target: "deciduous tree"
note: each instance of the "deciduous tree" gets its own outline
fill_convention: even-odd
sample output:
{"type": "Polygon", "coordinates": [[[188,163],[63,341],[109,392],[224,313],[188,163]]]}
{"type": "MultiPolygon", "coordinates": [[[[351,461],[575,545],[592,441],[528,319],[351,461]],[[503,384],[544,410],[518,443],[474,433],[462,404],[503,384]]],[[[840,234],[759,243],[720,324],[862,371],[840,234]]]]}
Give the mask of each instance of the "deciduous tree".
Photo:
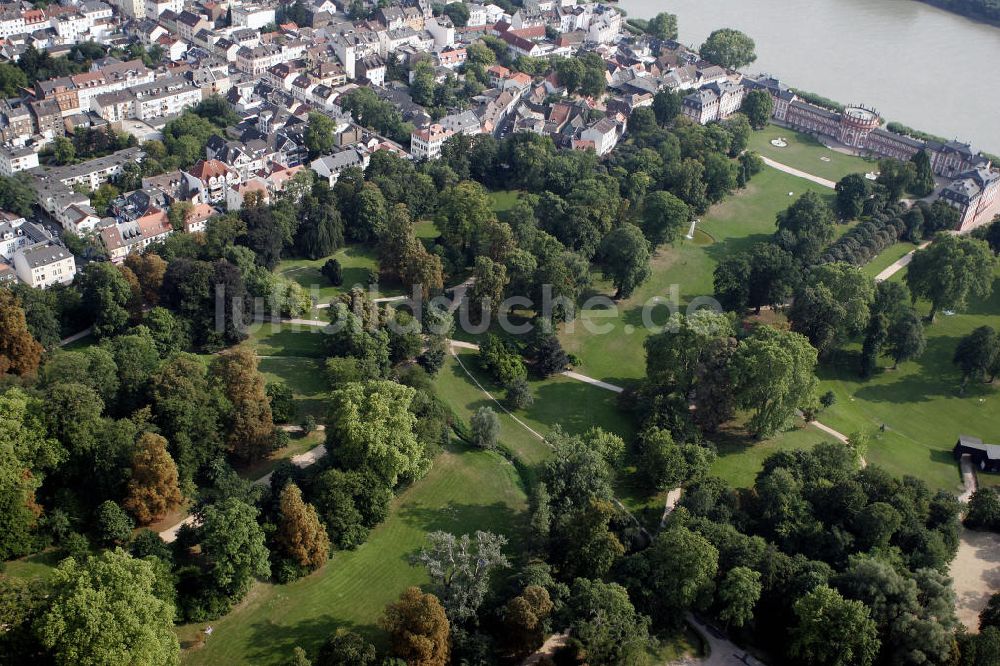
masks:
{"type": "Polygon", "coordinates": [[[239,346],[217,355],[212,364],[212,373],[219,380],[232,407],[229,417],[226,440],[228,450],[242,461],[251,462],[263,458],[274,449],[276,443],[274,423],[269,401],[267,397],[263,375],[259,372],[256,354],[250,347],[239,346]]]}
{"type": "Polygon", "coordinates": [[[136,519],[141,526],[158,520],[177,507],[182,501],[177,467],[167,450],[167,440],[161,436],[148,432],[142,434],[136,444],[136,450],[132,457],[131,476],[128,486],[128,493],[123,505],[136,519]]]}
{"type": "Polygon", "coordinates": [[[470,427],[475,445],[484,449],[494,449],[497,445],[497,439],[499,435],[500,423],[499,418],[493,410],[485,406],[478,408],[470,419],[470,427]]]}
{"type": "Polygon", "coordinates": [[[751,409],[755,411],[748,424],[749,432],[758,437],[766,437],[781,429],[795,414],[797,410],[813,403],[817,381],[814,374],[817,356],[816,351],[804,336],[793,332],[779,331],[769,326],[758,326],[749,337],[740,342],[733,359],[735,391],[738,404],[745,409],[751,409]]]}
{"type": "Polygon", "coordinates": [[[615,299],[626,298],[650,276],[649,257],[649,243],[639,228],[631,224],[626,224],[610,232],[602,242],[600,253],[604,276],[612,282],[616,289],[615,299]]]}
{"type": "Polygon", "coordinates": [[[438,599],[433,594],[423,593],[416,587],[411,587],[402,593],[399,600],[388,605],[378,624],[389,634],[392,653],[410,664],[422,666],[445,666],[449,663],[450,653],[450,643],[449,622],[444,609],[438,599]]]}
{"type": "Polygon", "coordinates": [[[11,373],[20,375],[33,374],[38,368],[44,348],[32,335],[28,329],[26,318],[18,298],[10,290],[4,289],[0,291],[0,375],[11,373]]]}
{"type": "Polygon", "coordinates": [[[348,469],[371,469],[390,487],[395,486],[399,481],[417,479],[425,473],[430,464],[423,447],[414,434],[415,417],[409,409],[415,393],[414,389],[389,381],[373,381],[365,383],[350,383],[333,392],[327,436],[328,449],[342,466],[348,469]]]}
{"type": "Polygon", "coordinates": [[[932,322],[939,309],[963,310],[970,296],[984,298],[992,292],[993,271],[996,261],[986,242],[969,237],[940,234],[931,245],[915,253],[907,271],[906,282],[913,296],[928,299],[932,306],[927,319],[932,322]]]}
{"type": "Polygon", "coordinates": [[[179,663],[179,642],[173,630],[174,606],[158,598],[155,592],[157,578],[152,562],[134,559],[119,549],[88,559],[85,563],[70,559],[63,561],[54,572],[50,606],[36,625],[41,644],[52,653],[57,664],[91,666],[128,666],[134,664],[152,664],[175,665],[179,663]]]}
{"type": "Polygon", "coordinates": [[[746,567],[738,566],[728,571],[719,586],[718,595],[721,607],[720,617],[727,625],[742,627],[753,619],[753,612],[762,590],[760,573],[746,567]]]}
{"type": "Polygon", "coordinates": [[[646,32],[660,40],[673,40],[677,38],[678,31],[677,26],[677,16],[666,12],[660,12],[648,21],[646,28],[646,32]]]}
{"type": "Polygon", "coordinates": [[[795,602],[794,611],[798,621],[793,630],[789,653],[792,657],[817,666],[870,666],[877,656],[880,644],[876,623],[871,619],[869,610],[862,602],[845,600],[838,592],[822,584],[795,602]]]}
{"type": "Polygon", "coordinates": [[[617,584],[579,578],[574,581],[570,598],[567,603],[567,614],[571,619],[569,625],[572,635],[580,641],[586,651],[588,663],[598,666],[609,666],[628,662],[629,657],[635,655],[645,648],[648,638],[648,618],[637,613],[626,590],[617,584]]]}
{"type": "Polygon", "coordinates": [[[738,69],[750,64],[756,60],[755,43],[750,37],[737,30],[725,28],[713,31],[701,46],[699,52],[702,58],[729,69],[738,69]]]}
{"type": "Polygon", "coordinates": [[[300,489],[293,483],[288,483],[281,492],[280,499],[276,541],[285,557],[289,558],[305,570],[316,570],[328,560],[330,543],[325,527],[319,520],[315,507],[303,501],[300,489]]]}
{"type": "Polygon", "coordinates": [[[757,130],[763,129],[769,122],[773,111],[774,103],[772,98],[768,92],[763,90],[752,90],[747,93],[744,98],[742,103],[741,110],[747,117],[752,127],[757,130]]]}
{"type": "Polygon", "coordinates": [[[431,581],[441,592],[440,599],[450,622],[454,624],[461,624],[474,619],[488,590],[491,575],[495,570],[510,567],[502,548],[508,543],[505,537],[489,532],[477,531],[473,540],[467,533],[460,537],[441,531],[428,534],[429,546],[422,549],[415,560],[426,567],[431,581]]]}
{"type": "Polygon", "coordinates": [[[224,600],[226,605],[237,603],[248,591],[254,577],[266,577],[270,570],[264,532],[257,521],[258,510],[236,498],[232,497],[207,506],[200,512],[201,524],[196,529],[197,542],[201,548],[201,556],[207,568],[206,574],[216,595],[224,600]]]}

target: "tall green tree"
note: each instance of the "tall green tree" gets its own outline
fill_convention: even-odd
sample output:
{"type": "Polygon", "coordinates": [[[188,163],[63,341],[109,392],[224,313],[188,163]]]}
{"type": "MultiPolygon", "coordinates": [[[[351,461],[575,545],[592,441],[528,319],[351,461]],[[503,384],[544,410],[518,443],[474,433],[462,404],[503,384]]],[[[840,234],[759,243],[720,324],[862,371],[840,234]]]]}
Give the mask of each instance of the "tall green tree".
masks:
{"type": "Polygon", "coordinates": [[[202,523],[196,528],[196,541],[200,546],[200,555],[205,567],[205,575],[215,595],[224,601],[223,606],[238,603],[249,590],[253,579],[266,577],[270,573],[269,555],[263,530],[257,521],[259,510],[236,498],[231,497],[205,507],[198,513],[202,523]]]}
{"type": "Polygon", "coordinates": [[[759,599],[762,589],[760,573],[746,567],[738,566],[728,571],[719,586],[718,595],[721,607],[720,617],[727,625],[741,627],[750,622],[753,618],[754,607],[759,599]]]}
{"type": "Polygon", "coordinates": [[[120,550],[114,550],[80,563],[71,558],[63,561],[55,570],[53,577],[51,604],[36,626],[40,642],[53,656],[57,665],[128,666],[135,664],[153,664],[174,665],[179,663],[180,646],[173,629],[174,607],[156,596],[157,576],[150,561],[135,559],[120,550]]]}
{"type": "Polygon", "coordinates": [[[754,62],[757,58],[754,41],[749,36],[735,29],[724,28],[713,31],[701,46],[699,52],[702,58],[729,69],[738,69],[754,62]]]}
{"type": "Polygon", "coordinates": [[[327,431],[327,446],[338,463],[348,469],[371,469],[390,486],[394,486],[401,480],[411,480],[421,477],[431,465],[425,450],[414,434],[415,417],[409,409],[415,394],[414,389],[389,381],[373,381],[365,383],[350,383],[332,393],[329,425],[327,431]]]}
{"type": "Polygon", "coordinates": [[[970,380],[982,381],[988,377],[992,380],[996,376],[998,368],[998,356],[1000,356],[1000,338],[991,326],[980,326],[962,338],[956,347],[953,357],[953,363],[958,366],[962,374],[962,385],[963,389],[970,380]]]}
{"type": "Polygon", "coordinates": [[[627,591],[620,585],[577,577],[573,584],[570,597],[566,606],[568,615],[571,619],[569,625],[572,634],[582,645],[586,651],[588,663],[598,666],[607,666],[624,663],[645,649],[648,638],[648,618],[638,613],[629,598],[627,591]]]}
{"type": "Polygon", "coordinates": [[[914,166],[913,182],[909,185],[909,190],[918,197],[925,197],[932,193],[935,187],[934,174],[931,165],[929,156],[925,150],[920,150],[910,160],[914,166]]]}
{"type": "Polygon", "coordinates": [[[880,643],[875,622],[871,619],[869,610],[862,602],[845,600],[838,592],[824,585],[817,587],[794,603],[794,611],[798,621],[792,633],[792,641],[789,646],[790,656],[803,662],[820,666],[870,666],[878,654],[880,643]]]}
{"type": "Polygon", "coordinates": [[[667,191],[656,191],[646,195],[643,200],[641,227],[644,234],[654,248],[665,243],[673,243],[684,231],[691,218],[691,212],[688,206],[680,199],[667,191]]]}
{"type": "Polygon", "coordinates": [[[931,323],[939,309],[961,310],[965,308],[970,297],[986,298],[991,292],[996,259],[985,241],[963,236],[940,234],[931,245],[915,253],[907,271],[906,283],[915,298],[923,298],[931,302],[931,310],[927,318],[931,323]]]}
{"type": "Polygon", "coordinates": [[[649,258],[649,243],[639,228],[631,224],[625,224],[608,234],[601,245],[600,255],[605,278],[610,280],[616,289],[615,299],[627,298],[650,276],[649,258]]]}
{"type": "Polygon", "coordinates": [[[814,374],[817,353],[804,336],[793,332],[779,331],[769,326],[757,326],[748,338],[740,342],[733,360],[736,399],[739,405],[754,412],[747,425],[751,433],[757,437],[767,437],[781,429],[794,417],[796,410],[810,406],[815,399],[816,378],[814,374]]]}
{"type": "Polygon", "coordinates": [[[325,114],[318,112],[311,112],[308,117],[308,122],[304,136],[305,144],[311,158],[330,153],[335,145],[335,122],[325,114]]]}
{"type": "Polygon", "coordinates": [[[899,363],[920,357],[926,348],[926,341],[923,324],[915,312],[909,310],[897,318],[889,327],[887,341],[887,352],[894,362],[893,368],[898,367],[899,363]]]}
{"type": "Polygon", "coordinates": [[[836,183],[836,199],[835,206],[839,219],[847,221],[857,219],[861,216],[865,202],[871,194],[871,185],[864,175],[859,173],[853,173],[845,176],[836,183]]]}
{"type": "Polygon", "coordinates": [[[678,34],[677,19],[676,15],[665,12],[660,12],[648,21],[646,28],[648,34],[661,40],[675,40],[678,34]]]}
{"type": "Polygon", "coordinates": [[[628,586],[640,609],[665,626],[680,626],[686,613],[691,610],[707,608],[711,602],[715,586],[719,555],[718,551],[705,537],[682,526],[673,526],[657,535],[650,547],[631,558],[626,568],[629,578],[628,586]]]}
{"type": "Polygon", "coordinates": [[[42,509],[36,501],[35,494],[42,482],[44,474],[65,460],[67,454],[60,444],[48,434],[45,424],[42,399],[28,396],[22,389],[12,388],[0,394],[0,558],[7,560],[27,554],[34,549],[34,530],[42,509]]]}
{"type": "Polygon", "coordinates": [[[96,338],[109,337],[123,332],[128,323],[129,313],[127,307],[132,295],[131,287],[121,272],[112,263],[102,262],[91,262],[84,268],[79,277],[84,306],[94,317],[93,331],[96,338]]]}
{"type": "Polygon", "coordinates": [[[773,112],[774,104],[772,97],[766,90],[752,90],[745,95],[742,103],[741,110],[747,117],[753,129],[760,130],[767,126],[773,112]]]}
{"type": "Polygon", "coordinates": [[[778,245],[790,252],[801,262],[808,265],[816,262],[825,246],[831,242],[835,234],[835,224],[831,209],[823,199],[813,190],[804,194],[788,208],[777,215],[777,232],[775,238],[778,245]]]}

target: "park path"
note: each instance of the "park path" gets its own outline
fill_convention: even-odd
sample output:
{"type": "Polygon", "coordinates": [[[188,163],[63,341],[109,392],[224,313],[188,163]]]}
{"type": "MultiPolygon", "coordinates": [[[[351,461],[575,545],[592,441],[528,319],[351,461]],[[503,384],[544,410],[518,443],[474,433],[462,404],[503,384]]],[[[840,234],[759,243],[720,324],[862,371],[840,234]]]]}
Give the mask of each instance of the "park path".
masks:
{"type": "Polygon", "coordinates": [[[778,170],[794,176],[802,178],[830,189],[835,189],[836,183],[831,180],[816,176],[776,161],[766,156],[760,155],[764,163],[769,166],[778,170]]]}
{"type": "Polygon", "coordinates": [[[917,249],[911,251],[880,272],[875,278],[875,282],[882,282],[887,280],[904,268],[910,264],[916,251],[927,247],[931,241],[925,241],[919,245],[917,249]]]}
{"type": "MultiPolygon", "coordinates": [[[[305,468],[321,459],[326,453],[325,445],[321,444],[312,449],[291,458],[291,463],[301,468],[305,468]]],[[[196,526],[197,522],[196,516],[189,515],[181,521],[159,533],[160,538],[167,543],[171,543],[176,540],[179,530],[186,525],[196,526]]],[[[270,482],[273,473],[269,473],[255,480],[253,484],[265,485],[270,482]]],[[[301,426],[287,425],[280,428],[287,432],[297,432],[302,430],[301,426]]],[[[325,425],[317,425],[315,431],[320,432],[325,430],[325,425]]]]}
{"type": "Polygon", "coordinates": [[[689,624],[695,628],[708,644],[708,656],[703,658],[687,657],[671,662],[671,666],[764,666],[762,662],[749,655],[746,651],[733,643],[722,633],[713,627],[708,626],[692,614],[688,614],[686,619],[689,624]]]}
{"type": "Polygon", "coordinates": [[[92,332],[92,327],[87,327],[87,328],[66,338],[62,339],[59,343],[60,347],[66,346],[75,342],[91,334],[92,332]]]}
{"type": "MultiPolygon", "coordinates": [[[[544,436],[529,426],[511,412],[484,387],[479,381],[468,369],[455,351],[456,347],[472,349],[479,349],[475,344],[455,341],[449,341],[451,354],[465,373],[486,396],[517,423],[551,449],[552,446],[544,436]]],[[[616,507],[631,519],[650,542],[653,537],[648,531],[620,500],[616,497],[611,497],[612,501],[616,507]]]]}
{"type": "Polygon", "coordinates": [[[959,464],[964,487],[964,491],[959,497],[959,501],[964,504],[968,503],[978,487],[978,482],[972,458],[969,454],[962,454],[959,464]]]}

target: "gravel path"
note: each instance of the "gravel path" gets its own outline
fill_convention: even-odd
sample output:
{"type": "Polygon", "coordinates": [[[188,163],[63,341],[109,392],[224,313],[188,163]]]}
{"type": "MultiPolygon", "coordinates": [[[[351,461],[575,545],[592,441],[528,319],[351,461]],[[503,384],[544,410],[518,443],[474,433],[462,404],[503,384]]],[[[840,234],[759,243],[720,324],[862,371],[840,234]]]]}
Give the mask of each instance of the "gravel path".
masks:
{"type": "Polygon", "coordinates": [[[769,166],[778,170],[794,176],[802,178],[831,189],[835,188],[836,184],[834,181],[816,176],[789,166],[762,155],[760,155],[764,163],[769,166]]]}

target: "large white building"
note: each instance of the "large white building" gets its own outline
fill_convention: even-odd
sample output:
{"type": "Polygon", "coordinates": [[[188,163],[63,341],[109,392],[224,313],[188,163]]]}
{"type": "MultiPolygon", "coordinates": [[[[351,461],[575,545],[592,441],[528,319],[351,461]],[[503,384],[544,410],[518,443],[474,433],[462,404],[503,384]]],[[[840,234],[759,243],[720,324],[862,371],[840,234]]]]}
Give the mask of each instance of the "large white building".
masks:
{"type": "Polygon", "coordinates": [[[435,159],[440,156],[443,143],[456,132],[446,129],[440,124],[436,123],[422,129],[414,130],[411,134],[411,153],[415,159],[435,159]]]}
{"type": "Polygon", "coordinates": [[[75,257],[66,247],[51,242],[47,242],[22,248],[15,253],[13,263],[18,278],[23,282],[34,288],[46,288],[58,283],[67,284],[72,282],[76,272],[75,257]]]}

